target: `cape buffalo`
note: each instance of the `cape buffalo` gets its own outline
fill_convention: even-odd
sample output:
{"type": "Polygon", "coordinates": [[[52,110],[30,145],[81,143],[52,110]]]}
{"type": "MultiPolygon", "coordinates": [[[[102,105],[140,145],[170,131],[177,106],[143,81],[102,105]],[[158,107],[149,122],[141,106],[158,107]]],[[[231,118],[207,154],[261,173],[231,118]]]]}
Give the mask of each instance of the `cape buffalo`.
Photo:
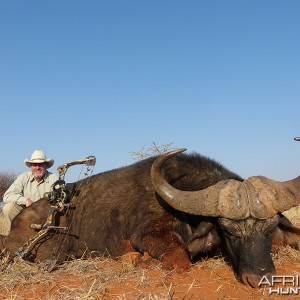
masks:
{"type": "MultiPolygon", "coordinates": [[[[62,261],[70,257],[80,258],[89,253],[118,257],[130,251],[148,252],[150,256],[160,260],[165,267],[185,269],[202,254],[221,246],[227,251],[237,276],[243,283],[256,286],[263,275],[269,276],[276,271],[270,254],[274,234],[287,239],[287,242],[297,246],[298,236],[294,237],[293,233],[299,234],[280,213],[299,204],[300,178],[288,182],[278,183],[263,177],[254,177],[244,180],[215,161],[198,154],[179,154],[186,149],[178,149],[160,156],[146,159],[129,166],[95,175],[76,183],[76,190],[66,211],[56,212],[51,224],[54,228],[47,231],[47,235],[41,235],[25,258],[32,261],[39,261],[51,259],[62,261]]],[[[6,249],[13,254],[28,245],[28,240],[34,236],[35,230],[29,226],[34,223],[43,224],[49,214],[50,204],[48,199],[42,199],[23,211],[12,221],[12,231],[4,242],[6,249]]]]}

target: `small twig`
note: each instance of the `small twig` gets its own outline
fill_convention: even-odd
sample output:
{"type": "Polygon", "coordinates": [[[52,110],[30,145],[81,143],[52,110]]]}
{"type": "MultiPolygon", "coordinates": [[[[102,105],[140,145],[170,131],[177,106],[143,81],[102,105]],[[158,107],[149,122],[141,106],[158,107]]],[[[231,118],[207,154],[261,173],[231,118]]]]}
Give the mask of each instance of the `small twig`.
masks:
{"type": "Polygon", "coordinates": [[[92,292],[93,286],[95,285],[96,281],[96,279],[94,279],[93,283],[92,283],[86,296],[83,297],[83,299],[88,299],[88,298],[92,292]]]}
{"type": "Polygon", "coordinates": [[[192,283],[190,285],[187,291],[183,297],[182,300],[184,299],[192,288],[195,282],[195,278],[192,283]]]}

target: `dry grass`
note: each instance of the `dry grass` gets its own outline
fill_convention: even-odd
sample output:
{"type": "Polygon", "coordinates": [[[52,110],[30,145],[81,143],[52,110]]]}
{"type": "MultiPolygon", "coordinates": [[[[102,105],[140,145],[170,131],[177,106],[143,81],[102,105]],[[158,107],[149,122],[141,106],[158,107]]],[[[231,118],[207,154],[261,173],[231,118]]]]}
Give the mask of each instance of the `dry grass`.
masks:
{"type": "MultiPolygon", "coordinates": [[[[110,286],[118,286],[123,283],[128,281],[135,286],[141,285],[142,287],[146,287],[154,283],[154,281],[150,282],[147,277],[147,271],[136,267],[129,263],[121,263],[111,259],[105,258],[95,258],[84,260],[79,259],[67,262],[59,266],[53,271],[49,271],[48,264],[36,263],[38,264],[31,264],[19,259],[15,259],[12,263],[6,264],[0,273],[1,282],[0,283],[0,300],[5,299],[20,299],[20,289],[30,291],[36,295],[31,298],[27,296],[23,299],[37,299],[58,300],[62,299],[66,300],[83,299],[113,299],[129,299],[125,293],[120,295],[116,298],[109,292],[110,286]],[[47,287],[47,295],[42,295],[39,299],[37,286],[47,287]],[[1,298],[3,291],[6,296],[1,298]]],[[[138,299],[154,299],[159,300],[170,299],[167,290],[164,294],[158,293],[149,293],[145,296],[142,290],[138,299]]]]}
{"type": "Polygon", "coordinates": [[[274,263],[276,267],[280,267],[284,265],[287,261],[289,262],[300,263],[300,251],[294,249],[288,246],[286,247],[281,247],[279,250],[279,251],[272,255],[273,257],[274,263]]]}
{"type": "MultiPolygon", "coordinates": [[[[160,264],[156,264],[146,268],[136,267],[132,264],[127,262],[121,262],[106,258],[94,258],[85,260],[76,260],[70,261],[58,266],[53,266],[53,262],[34,264],[30,264],[19,259],[16,259],[8,264],[3,262],[0,274],[0,300],[24,299],[28,300],[33,299],[37,300],[41,299],[46,300],[69,300],[84,299],[88,300],[103,299],[108,300],[112,299],[125,300],[133,299],[148,300],[166,300],[179,299],[173,297],[172,291],[175,286],[167,280],[171,273],[161,269],[160,264]]],[[[273,257],[276,267],[284,266],[288,261],[296,264],[300,264],[300,252],[288,247],[280,249],[273,257]]],[[[216,270],[229,268],[223,257],[216,257],[207,259],[194,265],[194,268],[198,270],[216,270]]],[[[220,282],[219,287],[226,285],[232,289],[236,289],[237,283],[233,279],[226,282],[220,282]]],[[[197,286],[194,278],[186,289],[186,295],[183,299],[188,299],[189,292],[197,286]]],[[[247,287],[238,287],[245,290],[247,287]]],[[[248,293],[257,293],[249,290],[248,293]]]]}
{"type": "Polygon", "coordinates": [[[208,258],[200,262],[195,265],[198,269],[216,269],[223,268],[228,266],[228,263],[226,263],[225,258],[221,256],[215,256],[217,257],[209,258],[208,258]]]}

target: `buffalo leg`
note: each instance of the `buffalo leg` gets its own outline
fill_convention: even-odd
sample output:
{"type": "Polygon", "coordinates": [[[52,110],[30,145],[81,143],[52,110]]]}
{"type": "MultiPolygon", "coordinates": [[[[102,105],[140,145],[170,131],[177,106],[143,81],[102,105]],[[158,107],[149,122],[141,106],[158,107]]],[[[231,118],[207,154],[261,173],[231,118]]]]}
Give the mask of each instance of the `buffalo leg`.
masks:
{"type": "Polygon", "coordinates": [[[150,256],[159,260],[162,262],[164,268],[169,269],[185,270],[189,268],[191,263],[184,245],[184,243],[179,234],[170,226],[171,224],[166,223],[165,219],[149,223],[137,229],[136,233],[132,235],[130,241],[134,248],[141,252],[147,252],[150,256]]]}

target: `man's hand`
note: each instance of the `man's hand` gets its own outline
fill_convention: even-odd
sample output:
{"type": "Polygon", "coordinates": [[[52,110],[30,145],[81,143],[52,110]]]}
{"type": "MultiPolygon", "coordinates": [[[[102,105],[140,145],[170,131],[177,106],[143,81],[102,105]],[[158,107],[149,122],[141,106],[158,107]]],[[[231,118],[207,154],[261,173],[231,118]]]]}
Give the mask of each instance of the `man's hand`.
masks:
{"type": "Polygon", "coordinates": [[[26,207],[28,207],[34,202],[29,198],[28,197],[25,203],[26,207]]]}

